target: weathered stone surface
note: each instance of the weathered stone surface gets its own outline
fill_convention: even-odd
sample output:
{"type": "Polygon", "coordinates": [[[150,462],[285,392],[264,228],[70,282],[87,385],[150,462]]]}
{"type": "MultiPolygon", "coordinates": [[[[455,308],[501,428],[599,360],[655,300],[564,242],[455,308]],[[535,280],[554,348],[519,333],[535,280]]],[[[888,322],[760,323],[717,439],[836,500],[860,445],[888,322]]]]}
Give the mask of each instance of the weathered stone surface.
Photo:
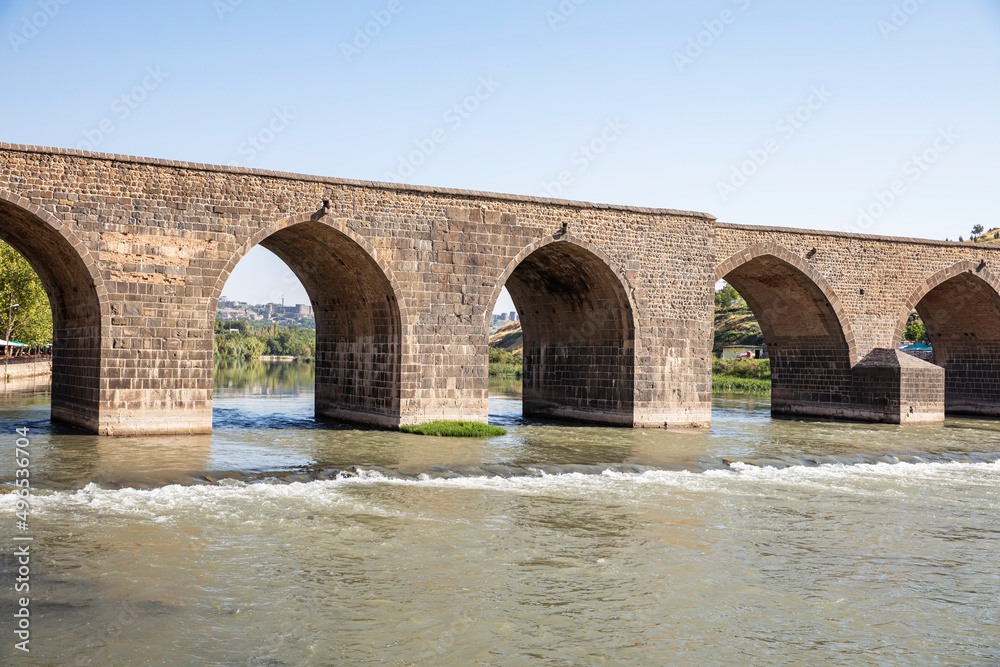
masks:
{"type": "Polygon", "coordinates": [[[0,144],[0,234],[40,268],[58,313],[52,416],[93,431],[110,434],[207,431],[211,425],[213,319],[217,300],[234,266],[258,243],[277,253],[302,280],[313,302],[318,324],[317,413],[389,427],[441,419],[487,419],[487,339],[489,314],[508,278],[523,310],[536,310],[531,356],[539,362],[529,386],[528,410],[583,419],[655,426],[709,423],[710,389],[705,341],[711,327],[712,217],[697,213],[595,205],[501,195],[371,183],[0,144]],[[542,281],[518,291],[517,284],[542,281]]]}
{"type": "Polygon", "coordinates": [[[944,420],[945,384],[945,369],[917,358],[897,349],[875,349],[853,368],[854,388],[850,403],[858,413],[856,417],[864,420],[894,423],[938,423],[944,420]]]}
{"type": "Polygon", "coordinates": [[[505,283],[523,316],[526,358],[525,409],[529,413],[647,427],[705,425],[710,422],[712,285],[725,277],[740,289],[761,320],[774,360],[776,412],[882,419],[912,405],[917,415],[937,414],[935,371],[895,364],[876,373],[857,366],[872,350],[896,350],[909,311],[915,307],[928,322],[950,409],[996,415],[1000,389],[995,353],[1000,350],[1000,299],[993,267],[996,250],[973,245],[716,224],[711,215],[358,181],[0,144],[0,235],[33,262],[51,296],[57,333],[53,365],[53,417],[107,435],[206,432],[211,426],[213,321],[218,297],[237,262],[258,243],[277,253],[304,283],[318,317],[317,414],[389,427],[438,419],[486,420],[488,319],[505,283]]]}
{"type": "MultiPolygon", "coordinates": [[[[882,380],[852,370],[874,350],[897,351],[908,316],[915,308],[927,325],[935,351],[933,363],[945,369],[945,406],[949,412],[985,415],[1000,415],[1000,365],[995,354],[1000,351],[1000,283],[997,272],[999,246],[762,227],[747,227],[720,223],[715,225],[716,279],[728,278],[743,294],[759,319],[772,356],[775,412],[878,420],[879,408],[868,403],[881,395],[882,380]],[[862,390],[865,376],[877,385],[867,392],[862,390]]],[[[943,410],[927,407],[937,391],[930,383],[926,400],[907,399],[918,417],[902,421],[925,421],[943,410]]],[[[912,370],[904,372],[901,387],[922,387],[931,380],[912,370]]]]}

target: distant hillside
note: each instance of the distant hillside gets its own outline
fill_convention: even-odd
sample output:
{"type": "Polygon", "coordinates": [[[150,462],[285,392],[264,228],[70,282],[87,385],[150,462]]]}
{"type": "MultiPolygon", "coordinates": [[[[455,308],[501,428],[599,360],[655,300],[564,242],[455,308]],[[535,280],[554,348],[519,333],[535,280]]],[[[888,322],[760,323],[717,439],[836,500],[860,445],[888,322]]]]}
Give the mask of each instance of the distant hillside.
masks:
{"type": "MultiPolygon", "coordinates": [[[[724,345],[764,345],[764,339],[759,324],[750,310],[741,299],[732,307],[716,307],[715,316],[715,332],[713,349],[714,354],[719,355],[724,345]]],[[[514,322],[504,326],[489,338],[489,347],[493,349],[502,349],[515,354],[523,354],[523,335],[520,322],[514,322]]]]}
{"type": "Polygon", "coordinates": [[[977,242],[982,243],[1000,244],[1000,228],[994,228],[977,237],[976,238],[977,242]]]}
{"type": "Polygon", "coordinates": [[[716,306],[715,313],[715,329],[713,345],[713,352],[716,356],[720,355],[723,346],[736,345],[764,345],[764,339],[759,325],[752,312],[746,305],[744,301],[740,300],[728,307],[716,306]]]}
{"type": "Polygon", "coordinates": [[[489,348],[502,349],[515,354],[523,354],[523,335],[520,322],[518,321],[506,325],[501,328],[489,338],[489,348]]]}

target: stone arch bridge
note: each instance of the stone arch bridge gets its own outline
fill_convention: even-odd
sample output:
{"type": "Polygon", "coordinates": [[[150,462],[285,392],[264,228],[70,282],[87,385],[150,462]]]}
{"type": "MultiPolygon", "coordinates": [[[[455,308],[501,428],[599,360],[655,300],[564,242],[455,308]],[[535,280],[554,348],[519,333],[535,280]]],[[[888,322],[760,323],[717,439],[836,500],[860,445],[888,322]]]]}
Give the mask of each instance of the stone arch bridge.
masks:
{"type": "Polygon", "coordinates": [[[744,295],[762,325],[773,362],[773,412],[898,423],[942,421],[946,411],[988,416],[1000,413],[1000,253],[990,246],[723,224],[704,214],[334,179],[0,143],[0,236],[28,258],[46,284],[55,317],[52,417],[92,432],[110,435],[207,432],[211,429],[213,326],[217,302],[231,270],[258,243],[282,257],[309,293],[318,323],[316,414],[389,428],[436,419],[487,420],[489,319],[502,287],[506,284],[522,317],[525,341],[524,410],[530,414],[640,427],[686,427],[710,423],[713,284],[724,277],[744,295]],[[934,347],[934,364],[897,352],[906,318],[914,307],[926,322],[934,347]]]}

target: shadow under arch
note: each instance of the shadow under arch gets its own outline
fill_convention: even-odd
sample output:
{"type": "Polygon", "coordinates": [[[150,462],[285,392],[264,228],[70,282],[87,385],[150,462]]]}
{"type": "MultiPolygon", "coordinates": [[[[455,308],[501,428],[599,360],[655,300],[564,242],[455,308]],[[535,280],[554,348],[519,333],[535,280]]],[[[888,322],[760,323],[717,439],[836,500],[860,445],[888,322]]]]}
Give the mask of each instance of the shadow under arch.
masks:
{"type": "Polygon", "coordinates": [[[102,326],[107,325],[110,315],[107,290],[96,264],[88,249],[69,227],[46,211],[32,204],[24,198],[0,189],[0,236],[25,258],[38,275],[48,295],[53,317],[53,336],[51,418],[94,433],[101,431],[102,386],[102,326]]]}
{"type": "Polygon", "coordinates": [[[749,247],[720,263],[716,270],[716,280],[726,280],[739,292],[755,315],[763,333],[771,361],[772,383],[772,414],[839,415],[852,401],[853,392],[852,367],[859,361],[850,327],[844,314],[841,302],[825,279],[803,258],[775,244],[761,244],[749,247]]]}
{"type": "Polygon", "coordinates": [[[523,250],[509,264],[497,283],[484,316],[484,332],[488,332],[488,320],[505,284],[521,318],[524,341],[523,411],[526,416],[568,419],[627,426],[634,426],[635,346],[634,303],[626,282],[605,252],[585,241],[565,235],[541,239],[523,250]]]}
{"type": "Polygon", "coordinates": [[[250,249],[259,244],[277,255],[299,279],[309,296],[314,310],[317,329],[316,381],[316,416],[391,428],[400,425],[402,355],[403,351],[402,318],[396,283],[391,271],[376,249],[352,232],[343,220],[334,220],[317,213],[293,217],[261,230],[245,243],[221,273],[210,301],[210,313],[212,318],[225,284],[234,268],[250,249]]]}
{"type": "Polygon", "coordinates": [[[933,363],[945,369],[945,412],[1000,417],[1000,280],[981,263],[969,260],[961,262],[941,270],[926,279],[907,299],[896,330],[895,344],[900,342],[909,314],[915,309],[924,323],[931,343],[933,363]]]}

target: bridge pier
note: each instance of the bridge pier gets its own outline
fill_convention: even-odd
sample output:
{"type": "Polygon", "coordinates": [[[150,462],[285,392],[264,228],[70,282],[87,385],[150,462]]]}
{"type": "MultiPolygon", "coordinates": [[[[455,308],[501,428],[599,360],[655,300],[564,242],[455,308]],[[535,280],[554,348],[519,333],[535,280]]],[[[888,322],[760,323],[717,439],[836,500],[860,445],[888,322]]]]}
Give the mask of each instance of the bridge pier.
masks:
{"type": "Polygon", "coordinates": [[[950,414],[990,417],[1000,417],[1000,343],[992,341],[968,340],[945,346],[940,339],[934,353],[934,363],[940,365],[945,374],[945,410],[950,414]]]}
{"type": "Polygon", "coordinates": [[[875,349],[852,368],[817,350],[807,351],[798,349],[793,360],[779,352],[772,373],[772,413],[776,415],[815,417],[889,423],[940,423],[944,420],[945,397],[945,370],[897,350],[875,349]]]}
{"type": "MultiPolygon", "coordinates": [[[[141,282],[107,281],[110,316],[102,349],[101,406],[97,431],[100,435],[123,436],[155,434],[202,434],[211,432],[212,420],[214,318],[209,319],[205,311],[202,288],[173,283],[166,274],[150,273],[141,282]]],[[[135,240],[117,240],[120,247],[134,248],[135,240]]]]}
{"type": "Polygon", "coordinates": [[[916,423],[937,424],[943,422],[945,414],[945,369],[897,350],[889,349],[876,349],[869,353],[852,371],[854,383],[854,401],[857,418],[868,421],[904,424],[916,423]]]}

